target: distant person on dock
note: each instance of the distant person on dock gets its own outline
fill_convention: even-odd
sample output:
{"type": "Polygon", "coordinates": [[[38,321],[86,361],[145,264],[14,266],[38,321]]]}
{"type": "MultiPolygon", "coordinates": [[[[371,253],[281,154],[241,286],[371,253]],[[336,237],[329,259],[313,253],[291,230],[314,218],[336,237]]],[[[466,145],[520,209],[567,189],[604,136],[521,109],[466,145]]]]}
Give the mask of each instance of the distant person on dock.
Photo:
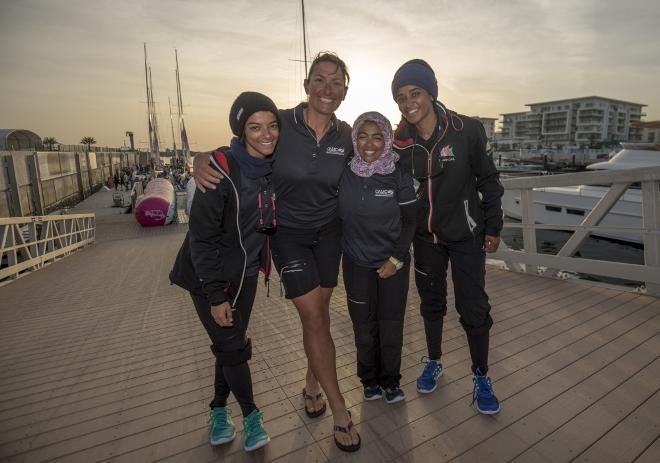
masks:
{"type": "Polygon", "coordinates": [[[260,265],[267,278],[271,261],[269,239],[276,227],[275,196],[271,179],[273,152],[278,141],[280,121],[277,108],[270,98],[257,92],[243,92],[234,102],[230,111],[230,126],[234,135],[229,149],[220,149],[214,152],[211,161],[214,169],[223,174],[224,178],[212,192],[195,194],[191,207],[188,233],[179,252],[170,277],[171,281],[189,291],[198,315],[212,342],[211,349],[215,356],[215,394],[210,406],[210,441],[213,446],[233,441],[236,433],[227,402],[230,391],[234,394],[243,414],[244,449],[248,452],[266,445],[271,440],[264,428],[262,413],[254,403],[252,380],[248,362],[252,355],[251,341],[246,334],[255,296],[260,265]]]}
{"type": "Polygon", "coordinates": [[[435,75],[429,64],[419,58],[403,64],[395,73],[391,87],[393,97],[403,115],[395,134],[394,148],[400,155],[399,165],[418,182],[417,230],[414,240],[415,280],[421,300],[420,310],[424,320],[428,354],[421,376],[417,379],[417,390],[422,393],[434,392],[442,372],[441,355],[443,320],[447,310],[447,268],[450,261],[455,297],[455,305],[468,341],[474,378],[473,401],[480,413],[493,414],[500,410],[500,404],[494,393],[488,373],[489,332],[493,322],[485,286],[485,254],[497,251],[503,224],[501,202],[503,191],[483,127],[477,120],[453,112],[438,101],[438,87],[435,75]]]}
{"type": "MultiPolygon", "coordinates": [[[[278,201],[278,231],[273,242],[273,257],[285,289],[287,298],[292,300],[302,321],[304,349],[308,359],[308,368],[303,395],[306,414],[311,418],[322,416],[327,408],[320,389],[324,390],[333,413],[335,445],[343,451],[351,452],[360,449],[360,437],[354,426],[338,385],[335,346],[330,333],[329,305],[333,289],[337,284],[341,252],[341,225],[338,215],[338,187],[343,170],[353,152],[350,126],[336,118],[334,113],[345,98],[350,78],[346,64],[335,53],[321,52],[314,58],[303,85],[309,101],[280,112],[282,127],[273,170],[273,179],[278,201]]],[[[209,156],[197,155],[194,160],[194,175],[199,190],[212,189],[221,176],[208,166],[209,156]]]]}
{"type": "Polygon", "coordinates": [[[355,155],[345,170],[339,186],[339,214],[342,221],[343,278],[347,296],[347,305],[353,324],[357,354],[357,372],[363,385],[364,400],[378,400],[384,395],[387,403],[394,403],[406,399],[400,384],[401,355],[405,312],[409,286],[410,246],[415,232],[416,198],[412,178],[396,164],[399,157],[392,149],[393,134],[390,121],[378,112],[367,112],[358,117],[353,125],[352,138],[355,155]]]}

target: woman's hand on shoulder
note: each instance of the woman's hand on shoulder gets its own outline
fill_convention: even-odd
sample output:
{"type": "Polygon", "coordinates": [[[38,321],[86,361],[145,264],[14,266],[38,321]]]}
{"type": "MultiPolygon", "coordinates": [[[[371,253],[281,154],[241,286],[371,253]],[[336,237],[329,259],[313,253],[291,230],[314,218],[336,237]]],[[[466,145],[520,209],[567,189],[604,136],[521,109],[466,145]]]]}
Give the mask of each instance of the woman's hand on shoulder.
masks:
{"type": "Polygon", "coordinates": [[[210,153],[200,153],[194,156],[193,165],[193,174],[197,188],[202,192],[206,192],[207,190],[215,190],[217,185],[224,177],[221,173],[214,169],[210,164],[210,153]]]}

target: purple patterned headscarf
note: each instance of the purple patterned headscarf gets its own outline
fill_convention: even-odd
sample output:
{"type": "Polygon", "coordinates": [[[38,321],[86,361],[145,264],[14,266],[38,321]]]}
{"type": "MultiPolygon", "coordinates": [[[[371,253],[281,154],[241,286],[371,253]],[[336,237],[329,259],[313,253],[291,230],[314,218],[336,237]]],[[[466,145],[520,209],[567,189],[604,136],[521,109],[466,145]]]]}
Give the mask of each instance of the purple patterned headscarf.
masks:
{"type": "Polygon", "coordinates": [[[393,135],[390,121],[384,116],[377,112],[373,111],[364,113],[355,120],[352,131],[352,140],[355,154],[349,165],[352,172],[361,177],[369,177],[375,174],[385,175],[393,172],[395,168],[395,164],[399,159],[399,155],[392,150],[393,135]],[[374,122],[380,130],[384,138],[385,143],[384,150],[380,157],[376,160],[370,163],[363,161],[358,151],[357,138],[360,129],[365,122],[374,122]]]}

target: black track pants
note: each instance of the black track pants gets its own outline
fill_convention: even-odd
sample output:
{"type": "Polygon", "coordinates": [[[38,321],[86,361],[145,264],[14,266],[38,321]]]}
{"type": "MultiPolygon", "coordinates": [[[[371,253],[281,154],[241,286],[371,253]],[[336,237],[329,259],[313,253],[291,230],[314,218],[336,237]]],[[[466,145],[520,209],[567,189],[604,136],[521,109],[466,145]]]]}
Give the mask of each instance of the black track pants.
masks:
{"type": "Polygon", "coordinates": [[[364,386],[379,385],[384,388],[398,386],[400,381],[401,355],[404,319],[409,283],[409,261],[394,275],[386,279],[379,278],[376,269],[359,266],[343,255],[343,276],[347,295],[349,312],[353,323],[357,353],[357,373],[364,386]]]}
{"type": "Polygon", "coordinates": [[[493,323],[490,313],[491,309],[485,289],[485,252],[483,248],[483,235],[474,239],[456,243],[441,243],[435,244],[416,238],[414,239],[415,281],[421,301],[420,310],[424,322],[429,358],[439,360],[442,354],[441,350],[443,318],[447,310],[447,265],[451,263],[456,308],[460,316],[460,322],[466,333],[470,350],[473,372],[479,369],[481,374],[485,374],[488,368],[489,330],[493,323]]]}

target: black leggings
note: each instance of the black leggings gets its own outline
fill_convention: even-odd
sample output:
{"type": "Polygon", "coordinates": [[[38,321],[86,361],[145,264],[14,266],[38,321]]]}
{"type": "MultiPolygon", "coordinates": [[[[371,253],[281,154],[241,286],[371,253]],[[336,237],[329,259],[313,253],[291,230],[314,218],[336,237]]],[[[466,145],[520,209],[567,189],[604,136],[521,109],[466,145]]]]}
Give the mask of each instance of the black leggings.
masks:
{"type": "Polygon", "coordinates": [[[198,315],[212,342],[211,349],[215,356],[215,393],[213,401],[209,404],[211,408],[225,406],[230,392],[234,395],[241,408],[243,416],[247,416],[257,408],[254,402],[251,373],[247,362],[251,357],[251,342],[246,333],[255,296],[258,276],[245,277],[241,293],[235,306],[233,317],[234,322],[232,327],[222,327],[217,324],[211,314],[211,305],[203,294],[195,293],[190,293],[198,315]]]}

